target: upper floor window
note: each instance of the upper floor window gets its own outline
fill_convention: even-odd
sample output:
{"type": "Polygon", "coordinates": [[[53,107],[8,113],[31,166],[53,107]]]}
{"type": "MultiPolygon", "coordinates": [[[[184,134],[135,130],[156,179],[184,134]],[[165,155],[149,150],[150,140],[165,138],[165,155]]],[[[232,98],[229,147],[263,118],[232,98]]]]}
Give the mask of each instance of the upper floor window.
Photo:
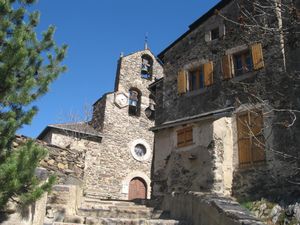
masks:
{"type": "Polygon", "coordinates": [[[213,62],[210,62],[203,64],[189,70],[183,70],[179,71],[178,75],[177,82],[178,93],[181,94],[185,93],[188,91],[192,91],[204,88],[209,86],[213,84],[213,62]]]}
{"type": "Polygon", "coordinates": [[[239,163],[241,166],[253,164],[259,162],[265,161],[265,153],[264,149],[265,142],[263,134],[263,116],[261,111],[251,111],[247,112],[241,113],[237,115],[237,125],[238,141],[238,145],[239,163]]]}
{"type": "Polygon", "coordinates": [[[229,79],[233,77],[237,76],[250,72],[254,70],[258,70],[264,67],[264,62],[263,58],[262,45],[260,43],[254,44],[248,48],[241,50],[243,51],[238,51],[232,54],[228,54],[222,57],[222,65],[223,79],[229,79]]]}
{"type": "Polygon", "coordinates": [[[148,55],[143,55],[142,58],[141,72],[141,76],[142,78],[151,80],[152,79],[153,65],[153,59],[148,55]]]}
{"type": "Polygon", "coordinates": [[[134,88],[131,88],[129,91],[129,99],[128,104],[129,102],[129,107],[128,111],[129,115],[134,116],[140,116],[141,97],[141,93],[138,89],[134,88]]]}
{"type": "Polygon", "coordinates": [[[253,70],[253,64],[251,55],[249,50],[245,50],[247,51],[240,52],[236,54],[233,55],[234,72],[235,76],[238,76],[245,73],[249,72],[253,70]]]}
{"type": "Polygon", "coordinates": [[[193,129],[191,125],[190,127],[186,127],[181,129],[177,131],[177,147],[182,147],[190,145],[194,144],[193,143],[193,129]]]}
{"type": "Polygon", "coordinates": [[[214,29],[213,29],[210,31],[211,35],[211,40],[214,40],[219,39],[220,35],[219,31],[219,27],[218,27],[214,29]]]}
{"type": "Polygon", "coordinates": [[[212,29],[207,31],[205,34],[205,41],[208,42],[219,39],[220,38],[224,36],[225,36],[225,26],[224,24],[220,24],[220,25],[212,29]]]}

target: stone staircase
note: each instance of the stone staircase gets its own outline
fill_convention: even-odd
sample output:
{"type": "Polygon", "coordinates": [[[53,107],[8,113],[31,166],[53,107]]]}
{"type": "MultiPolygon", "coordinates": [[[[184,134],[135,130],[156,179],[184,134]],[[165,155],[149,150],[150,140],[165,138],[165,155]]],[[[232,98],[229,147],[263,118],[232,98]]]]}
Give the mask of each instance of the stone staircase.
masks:
{"type": "Polygon", "coordinates": [[[109,200],[103,200],[91,197],[86,197],[78,209],[76,216],[65,216],[62,222],[54,222],[53,225],[80,225],[84,224],[95,225],[189,225],[186,222],[169,219],[169,213],[161,210],[157,210],[152,207],[146,206],[144,202],[119,201],[109,200]]]}

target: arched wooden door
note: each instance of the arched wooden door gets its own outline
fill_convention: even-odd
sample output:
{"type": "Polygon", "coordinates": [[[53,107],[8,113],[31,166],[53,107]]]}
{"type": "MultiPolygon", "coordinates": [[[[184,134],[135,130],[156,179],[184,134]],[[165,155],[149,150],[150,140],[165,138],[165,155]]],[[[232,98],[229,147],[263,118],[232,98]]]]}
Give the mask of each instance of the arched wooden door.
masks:
{"type": "Polygon", "coordinates": [[[147,188],[146,183],[142,178],[136,177],[131,180],[129,186],[129,191],[128,198],[129,200],[140,199],[146,199],[147,195],[147,188]]]}

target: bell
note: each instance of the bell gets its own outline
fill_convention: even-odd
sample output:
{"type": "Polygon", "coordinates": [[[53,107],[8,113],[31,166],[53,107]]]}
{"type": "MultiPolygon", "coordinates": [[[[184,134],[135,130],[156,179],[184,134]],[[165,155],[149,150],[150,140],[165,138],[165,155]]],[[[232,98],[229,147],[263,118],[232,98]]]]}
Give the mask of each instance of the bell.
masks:
{"type": "Polygon", "coordinates": [[[154,118],[155,112],[154,110],[150,109],[150,106],[145,109],[145,114],[147,118],[152,119],[154,118]]]}
{"type": "Polygon", "coordinates": [[[132,106],[136,107],[138,103],[138,92],[136,91],[130,91],[129,104],[131,106],[132,106]]]}
{"type": "Polygon", "coordinates": [[[129,100],[129,106],[137,107],[137,101],[130,99],[129,100]]]}
{"type": "Polygon", "coordinates": [[[149,105],[149,109],[153,111],[155,111],[155,104],[154,103],[150,103],[149,105]]]}
{"type": "Polygon", "coordinates": [[[148,66],[144,64],[142,64],[141,73],[144,74],[148,74],[149,70],[148,72],[148,66]]]}

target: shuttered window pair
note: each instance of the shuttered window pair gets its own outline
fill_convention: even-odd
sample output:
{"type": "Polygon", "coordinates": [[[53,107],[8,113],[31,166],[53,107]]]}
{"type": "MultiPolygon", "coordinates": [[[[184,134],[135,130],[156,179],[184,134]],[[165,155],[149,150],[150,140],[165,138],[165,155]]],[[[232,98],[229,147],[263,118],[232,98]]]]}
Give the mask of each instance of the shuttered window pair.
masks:
{"type": "Polygon", "coordinates": [[[265,161],[265,142],[263,134],[263,116],[261,111],[253,111],[244,113],[237,115],[237,124],[238,140],[238,144],[239,162],[240,166],[245,166],[253,164],[259,162],[265,161]]]}
{"type": "Polygon", "coordinates": [[[207,87],[213,84],[213,62],[208,62],[198,67],[188,71],[184,70],[180,70],[178,74],[177,83],[178,92],[179,94],[183,94],[187,92],[187,91],[191,91],[207,87]]]}
{"type": "Polygon", "coordinates": [[[229,79],[231,78],[253,70],[258,70],[264,67],[264,63],[263,56],[262,47],[261,43],[256,43],[251,46],[250,49],[236,54],[223,56],[222,61],[222,65],[223,79],[229,79]]]}
{"type": "Polygon", "coordinates": [[[193,128],[191,127],[187,127],[182,129],[181,129],[177,131],[177,147],[182,147],[190,145],[193,143],[193,128]]]}

